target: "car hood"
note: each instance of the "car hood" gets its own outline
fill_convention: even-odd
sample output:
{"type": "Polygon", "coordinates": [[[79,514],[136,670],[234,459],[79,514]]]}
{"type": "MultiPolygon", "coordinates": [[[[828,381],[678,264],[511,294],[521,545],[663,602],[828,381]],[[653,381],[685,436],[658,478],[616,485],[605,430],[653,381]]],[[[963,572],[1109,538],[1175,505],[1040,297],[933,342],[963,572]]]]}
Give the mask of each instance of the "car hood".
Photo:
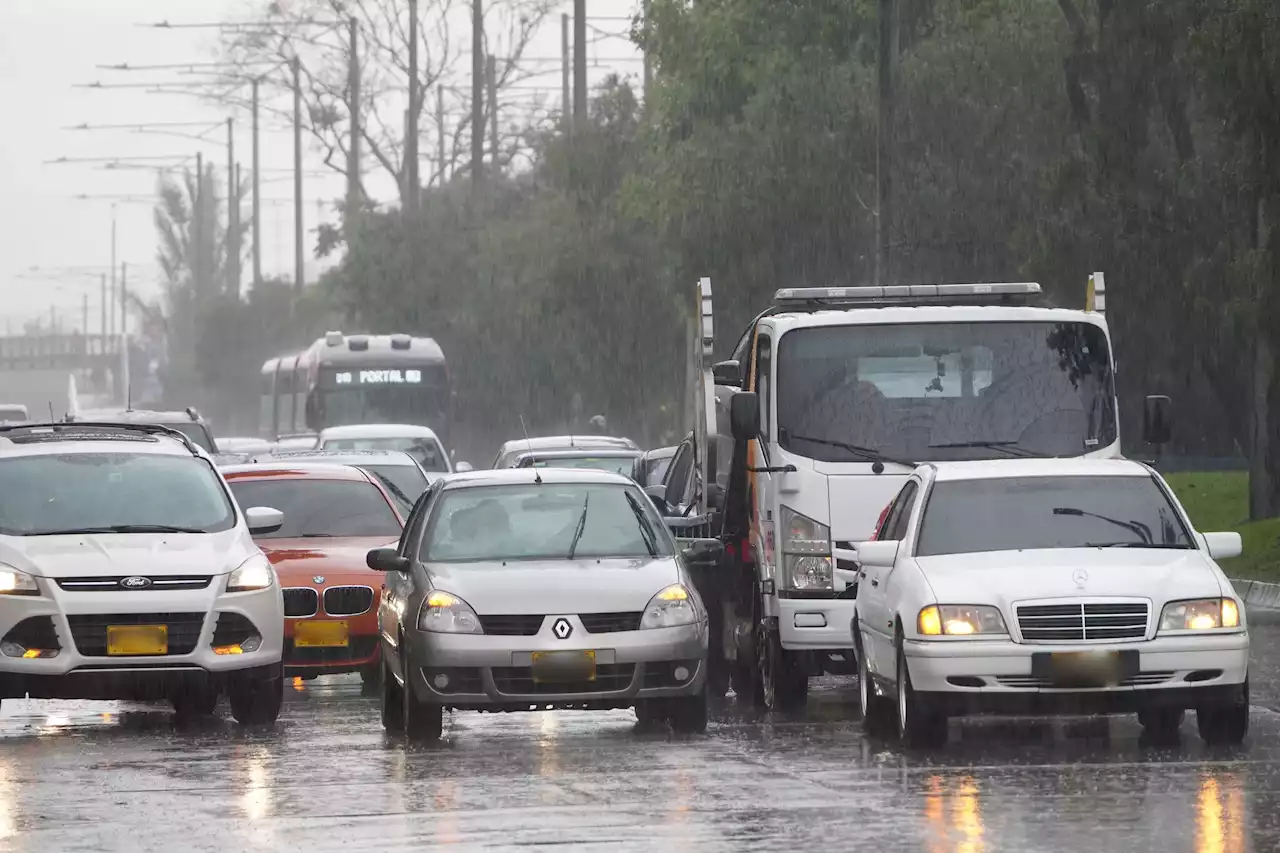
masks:
{"type": "Polygon", "coordinates": [[[258,544],[275,568],[283,586],[311,585],[314,577],[323,576],[328,584],[349,583],[378,586],[383,582],[384,574],[368,568],[366,558],[370,550],[386,546],[394,546],[398,540],[382,537],[352,537],[339,539],[313,538],[259,540],[258,544]]]}
{"type": "Polygon", "coordinates": [[[1201,550],[1155,550],[1104,548],[1100,549],[1057,549],[993,552],[922,557],[916,559],[939,603],[988,603],[1005,604],[1034,599],[1096,597],[1142,597],[1159,602],[1187,598],[1216,596],[1224,593],[1216,572],[1201,550]]]}
{"type": "Polygon", "coordinates": [[[228,574],[259,550],[243,527],[226,531],[204,534],[83,534],[40,536],[0,536],[0,561],[32,575],[50,578],[137,575],[153,576],[228,574]]]}
{"type": "Polygon", "coordinates": [[[664,558],[532,561],[512,561],[505,563],[431,563],[426,566],[433,587],[459,596],[481,615],[563,614],[643,611],[656,592],[681,580],[675,557],[664,558]]]}

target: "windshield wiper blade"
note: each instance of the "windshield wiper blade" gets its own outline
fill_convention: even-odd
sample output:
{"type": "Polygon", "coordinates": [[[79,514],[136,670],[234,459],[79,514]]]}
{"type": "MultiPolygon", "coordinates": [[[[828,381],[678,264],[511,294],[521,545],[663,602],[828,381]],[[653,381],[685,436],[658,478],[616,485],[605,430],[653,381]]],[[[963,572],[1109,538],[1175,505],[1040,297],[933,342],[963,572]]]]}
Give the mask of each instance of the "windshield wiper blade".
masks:
{"type": "Polygon", "coordinates": [[[583,510],[579,520],[571,543],[568,552],[567,559],[572,560],[574,556],[578,543],[585,529],[585,523],[589,504],[590,492],[587,493],[584,499],[583,510]]]}
{"type": "Polygon", "coordinates": [[[1162,543],[1136,542],[1129,541],[1125,542],[1103,542],[1097,543],[1093,542],[1085,543],[1085,547],[1100,548],[1128,548],[1153,549],[1189,550],[1189,546],[1176,544],[1162,543]]]}
{"type": "Polygon", "coordinates": [[[1142,543],[1133,543],[1145,547],[1152,545],[1153,541],[1150,529],[1147,525],[1135,520],[1127,521],[1073,507],[1055,507],[1052,514],[1094,518],[1117,526],[1130,531],[1141,538],[1142,543]]]}
{"type": "Polygon", "coordinates": [[[652,528],[643,510],[631,493],[627,492],[625,496],[632,511],[635,516],[640,527],[641,533],[650,556],[657,556],[656,539],[656,534],[652,528]]]}
{"type": "Polygon", "coordinates": [[[928,445],[932,449],[951,449],[978,448],[1000,450],[1012,456],[1031,458],[1048,458],[1045,454],[1019,446],[1016,441],[969,441],[965,442],[952,442],[933,444],[928,445]]]}
{"type": "Polygon", "coordinates": [[[314,532],[312,533],[303,533],[299,538],[334,538],[337,536],[333,533],[314,532]]]}
{"type": "Polygon", "coordinates": [[[203,529],[168,525],[135,525],[119,525],[88,527],[46,531],[41,531],[32,535],[66,535],[89,534],[118,533],[205,533],[209,532],[203,529]]]}
{"type": "Polygon", "coordinates": [[[785,438],[813,443],[845,450],[873,462],[891,463],[912,468],[917,467],[919,463],[911,461],[901,460],[882,453],[874,449],[839,441],[792,434],[780,428],[780,434],[785,438]]]}

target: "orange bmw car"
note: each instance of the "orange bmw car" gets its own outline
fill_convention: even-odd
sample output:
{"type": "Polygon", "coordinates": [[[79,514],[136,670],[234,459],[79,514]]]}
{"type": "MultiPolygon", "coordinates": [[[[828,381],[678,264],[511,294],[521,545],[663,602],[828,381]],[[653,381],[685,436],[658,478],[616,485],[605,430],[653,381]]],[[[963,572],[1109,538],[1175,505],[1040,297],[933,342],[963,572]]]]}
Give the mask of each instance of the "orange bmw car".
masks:
{"type": "Polygon", "coordinates": [[[366,683],[376,682],[380,658],[377,613],[383,574],[367,568],[366,555],[373,548],[397,544],[404,521],[393,500],[377,478],[358,468],[328,464],[270,462],[221,468],[240,507],[270,507],[283,512],[283,525],[277,530],[254,537],[275,568],[283,591],[285,619],[284,660],[286,675],[308,678],[323,674],[360,672],[366,683]]]}

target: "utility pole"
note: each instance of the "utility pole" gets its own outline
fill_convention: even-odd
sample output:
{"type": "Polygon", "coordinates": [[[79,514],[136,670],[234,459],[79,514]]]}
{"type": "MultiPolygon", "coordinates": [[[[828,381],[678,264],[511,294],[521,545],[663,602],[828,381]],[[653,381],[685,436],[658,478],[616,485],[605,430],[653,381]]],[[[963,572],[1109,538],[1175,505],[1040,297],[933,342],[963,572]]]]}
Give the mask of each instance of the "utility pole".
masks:
{"type": "Polygon", "coordinates": [[[203,301],[205,294],[203,277],[204,269],[204,219],[203,154],[197,151],[196,164],[195,196],[193,207],[193,234],[190,241],[193,247],[193,256],[190,261],[194,288],[197,302],[203,301]]]}
{"type": "Polygon", "coordinates": [[[484,91],[483,87],[485,55],[484,46],[484,29],[482,0],[472,0],[472,92],[471,115],[471,162],[473,195],[478,195],[483,179],[483,142],[484,132],[483,109],[484,91]]]}
{"type": "Polygon", "coordinates": [[[875,275],[874,282],[877,286],[888,283],[892,278],[887,248],[892,217],[892,174],[895,103],[895,82],[898,47],[898,19],[897,0],[878,0],[878,49],[877,64],[878,86],[877,159],[877,198],[875,228],[875,275]]]}
{"type": "Polygon", "coordinates": [[[411,210],[418,207],[420,188],[418,151],[419,147],[419,116],[420,108],[418,54],[418,0],[409,0],[410,25],[409,30],[409,104],[408,125],[406,129],[405,162],[407,189],[406,201],[411,210]]]}
{"type": "Polygon", "coordinates": [[[238,298],[240,285],[238,236],[239,200],[237,174],[234,152],[234,118],[227,117],[227,145],[228,149],[227,168],[227,232],[225,237],[226,249],[226,292],[234,298],[238,298]]]}
{"type": "Polygon", "coordinates": [[[488,94],[491,153],[490,158],[491,163],[490,174],[496,177],[500,173],[499,156],[499,140],[498,135],[499,121],[497,97],[496,72],[496,58],[492,55],[488,55],[486,65],[486,78],[488,94]]]}
{"type": "Polygon", "coordinates": [[[255,78],[251,82],[252,96],[252,248],[253,283],[255,287],[262,282],[261,253],[260,180],[259,143],[259,78],[255,78]]]}
{"type": "Polygon", "coordinates": [[[117,207],[113,203],[112,208],[111,239],[111,265],[110,298],[107,303],[112,307],[109,313],[110,321],[109,334],[114,335],[115,327],[115,320],[114,303],[116,291],[117,238],[117,207]]]}
{"type": "Polygon", "coordinates": [[[293,82],[294,120],[294,180],[295,234],[295,276],[294,289],[296,294],[300,294],[304,283],[304,219],[302,185],[302,141],[301,137],[302,121],[301,71],[299,57],[295,56],[290,60],[293,82]]]}
{"type": "Polygon", "coordinates": [[[85,292],[82,296],[82,324],[81,331],[83,336],[87,339],[89,332],[89,296],[85,292]]]}
{"type": "Polygon", "coordinates": [[[103,273],[100,277],[101,301],[101,336],[104,347],[108,332],[107,319],[108,305],[107,276],[103,273]]]}
{"type": "Polygon", "coordinates": [[[566,132],[571,131],[572,123],[571,74],[572,63],[571,56],[570,23],[568,14],[562,12],[561,17],[562,89],[562,110],[563,124],[566,132]]]}
{"type": "Polygon", "coordinates": [[[349,91],[350,137],[348,149],[348,172],[346,215],[349,221],[357,216],[361,205],[361,136],[362,132],[360,111],[361,105],[361,80],[358,37],[358,21],[353,15],[348,21],[349,51],[349,72],[348,87],[349,91]]]}
{"type": "Polygon", "coordinates": [[[127,263],[121,263],[121,281],[120,294],[121,298],[120,351],[120,364],[124,402],[127,408],[131,409],[131,393],[129,371],[129,352],[127,334],[127,316],[126,312],[127,300],[127,263]]]}
{"type": "Polygon", "coordinates": [[[437,158],[439,173],[440,187],[444,187],[446,180],[446,138],[444,92],[444,85],[437,85],[436,113],[437,135],[437,158]]]}
{"type": "Polygon", "coordinates": [[[584,123],[587,118],[587,42],[586,31],[587,27],[586,0],[574,0],[574,121],[579,124],[584,123]]]}

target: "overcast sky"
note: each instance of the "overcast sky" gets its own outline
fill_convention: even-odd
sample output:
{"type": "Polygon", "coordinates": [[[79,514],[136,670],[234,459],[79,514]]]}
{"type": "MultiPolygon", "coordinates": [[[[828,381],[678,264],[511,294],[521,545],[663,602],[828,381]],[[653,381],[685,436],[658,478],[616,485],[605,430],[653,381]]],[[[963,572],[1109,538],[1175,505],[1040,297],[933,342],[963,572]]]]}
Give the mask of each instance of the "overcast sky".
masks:
{"type": "MultiPolygon", "coordinates": [[[[96,65],[192,62],[216,58],[215,31],[192,29],[163,30],[136,26],[165,19],[173,23],[247,19],[265,0],[0,0],[0,98],[6,117],[0,143],[0,296],[6,328],[17,332],[30,317],[47,317],[54,306],[64,327],[81,327],[84,296],[89,296],[90,331],[98,331],[100,319],[99,273],[110,270],[112,208],[116,211],[118,259],[137,269],[131,280],[148,294],[156,294],[155,237],[150,201],[158,180],[154,170],[108,170],[92,163],[46,163],[61,158],[203,155],[225,170],[225,127],[211,132],[209,142],[124,131],[85,132],[63,129],[77,125],[207,121],[211,127],[227,118],[229,111],[183,95],[145,93],[138,89],[76,89],[76,84],[138,81],[138,76],[98,69],[96,65]]],[[[273,119],[267,122],[261,144],[264,200],[262,232],[264,273],[293,275],[292,142],[288,129],[273,119]]],[[[322,219],[334,218],[332,202],[344,193],[341,176],[307,176],[304,186],[306,226],[310,233],[322,219]]],[[[605,18],[629,14],[639,0],[588,0],[595,27],[623,32],[627,24],[605,18]]],[[[559,15],[552,15],[528,54],[554,57],[560,52],[559,15]]],[[[236,154],[247,177],[249,153],[248,115],[237,115],[236,154]]],[[[593,56],[635,56],[634,48],[615,39],[591,48],[593,56]]],[[[308,145],[307,171],[324,171],[319,154],[308,145]]],[[[374,180],[371,191],[387,200],[391,186],[374,180]]],[[[638,73],[638,64],[617,63],[612,71],[638,73]]],[[[612,69],[603,64],[591,68],[593,82],[612,69]]],[[[558,91],[559,78],[544,78],[551,97],[558,91]]],[[[318,261],[308,258],[308,277],[323,268],[318,261]]]]}

